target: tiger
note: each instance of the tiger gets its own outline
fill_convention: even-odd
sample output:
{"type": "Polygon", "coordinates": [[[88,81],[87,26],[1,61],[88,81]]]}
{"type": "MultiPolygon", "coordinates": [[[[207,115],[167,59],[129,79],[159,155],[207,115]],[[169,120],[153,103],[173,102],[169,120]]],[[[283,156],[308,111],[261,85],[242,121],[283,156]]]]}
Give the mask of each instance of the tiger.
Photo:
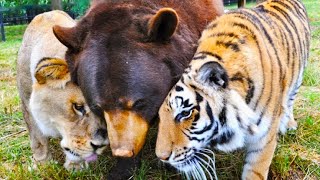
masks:
{"type": "Polygon", "coordinates": [[[192,178],[197,179],[216,178],[213,149],[225,152],[231,152],[241,148],[245,149],[245,159],[241,179],[267,179],[270,165],[277,143],[278,132],[285,134],[288,129],[297,129],[297,123],[294,119],[293,112],[293,105],[303,78],[303,72],[306,66],[310,47],[310,27],[305,7],[300,0],[269,0],[249,9],[243,8],[230,11],[209,24],[202,33],[195,55],[177,83],[173,87],[165,99],[159,110],[159,127],[156,145],[156,155],[162,161],[171,165],[186,175],[188,179],[192,178]]]}

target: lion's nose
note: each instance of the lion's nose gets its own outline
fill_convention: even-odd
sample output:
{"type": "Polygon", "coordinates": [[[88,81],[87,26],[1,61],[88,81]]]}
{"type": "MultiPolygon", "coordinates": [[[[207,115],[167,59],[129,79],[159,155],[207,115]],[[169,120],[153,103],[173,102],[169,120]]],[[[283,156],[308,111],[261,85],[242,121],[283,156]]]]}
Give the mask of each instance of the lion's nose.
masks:
{"type": "Polygon", "coordinates": [[[107,130],[103,128],[101,128],[97,130],[96,131],[94,135],[94,137],[98,139],[103,139],[104,141],[107,137],[107,130]]]}
{"type": "Polygon", "coordinates": [[[105,144],[97,145],[91,142],[90,143],[90,144],[94,150],[95,151],[100,148],[102,148],[106,146],[105,144]]]}

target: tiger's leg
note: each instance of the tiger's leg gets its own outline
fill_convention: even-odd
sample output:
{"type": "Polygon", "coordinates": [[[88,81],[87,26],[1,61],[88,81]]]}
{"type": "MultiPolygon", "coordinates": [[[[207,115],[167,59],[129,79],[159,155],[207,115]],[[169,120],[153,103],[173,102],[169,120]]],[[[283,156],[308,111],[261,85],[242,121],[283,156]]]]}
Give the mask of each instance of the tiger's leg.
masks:
{"type": "MultiPolygon", "coordinates": [[[[276,147],[277,141],[278,127],[277,129],[278,123],[274,123],[270,129],[269,132],[267,132],[265,136],[259,139],[259,140],[248,145],[245,161],[245,164],[243,169],[242,178],[244,180],[266,180],[268,176],[269,169],[273,156],[276,147]]],[[[277,119],[279,121],[280,119],[281,118],[277,119]]]]}
{"type": "Polygon", "coordinates": [[[302,74],[300,78],[299,79],[299,81],[297,87],[293,90],[294,91],[290,93],[288,101],[289,120],[287,124],[287,129],[291,130],[295,130],[296,129],[298,125],[296,121],[294,120],[293,109],[294,102],[296,98],[298,91],[302,83],[302,74]]]}
{"type": "Polygon", "coordinates": [[[287,130],[295,130],[297,127],[298,126],[296,121],[294,120],[293,111],[293,105],[290,106],[292,107],[283,107],[284,114],[282,114],[282,118],[281,119],[279,131],[282,133],[280,134],[285,134],[287,130]]]}
{"type": "Polygon", "coordinates": [[[290,92],[288,89],[291,87],[287,86],[284,86],[287,88],[283,91],[288,93],[286,94],[289,94],[284,96],[288,98],[285,98],[282,104],[282,112],[283,112],[281,116],[282,118],[281,117],[279,132],[280,130],[281,134],[285,134],[287,130],[295,130],[297,127],[297,123],[294,119],[293,111],[293,107],[294,101],[298,92],[299,87],[300,87],[302,82],[302,78],[300,76],[299,80],[301,81],[298,81],[296,87],[293,87],[290,92]]]}
{"type": "Polygon", "coordinates": [[[40,163],[51,159],[51,155],[49,151],[49,147],[48,138],[43,135],[38,128],[38,127],[34,121],[32,116],[29,111],[27,105],[26,107],[25,101],[22,101],[22,105],[21,105],[25,122],[26,122],[27,126],[30,136],[31,143],[31,147],[33,154],[32,159],[33,157],[34,164],[36,168],[36,163],[40,163]]]}

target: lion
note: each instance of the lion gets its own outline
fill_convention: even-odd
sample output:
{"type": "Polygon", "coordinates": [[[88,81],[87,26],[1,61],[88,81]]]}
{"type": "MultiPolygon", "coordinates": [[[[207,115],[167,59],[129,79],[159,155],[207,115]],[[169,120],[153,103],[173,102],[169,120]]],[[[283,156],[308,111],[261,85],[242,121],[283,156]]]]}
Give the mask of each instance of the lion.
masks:
{"type": "Polygon", "coordinates": [[[109,143],[107,136],[106,125],[104,121],[92,112],[87,104],[79,87],[71,82],[71,78],[66,61],[64,59],[67,48],[58,41],[53,34],[52,27],[55,25],[61,25],[71,27],[75,25],[75,21],[68,15],[61,11],[51,11],[36,16],[28,26],[25,32],[23,39],[22,44],[18,53],[17,68],[17,80],[23,114],[30,136],[33,159],[36,164],[44,162],[53,158],[49,150],[49,137],[61,137],[60,144],[66,156],[64,167],[69,170],[73,169],[78,170],[84,168],[88,162],[96,160],[98,154],[99,156],[109,143]]]}

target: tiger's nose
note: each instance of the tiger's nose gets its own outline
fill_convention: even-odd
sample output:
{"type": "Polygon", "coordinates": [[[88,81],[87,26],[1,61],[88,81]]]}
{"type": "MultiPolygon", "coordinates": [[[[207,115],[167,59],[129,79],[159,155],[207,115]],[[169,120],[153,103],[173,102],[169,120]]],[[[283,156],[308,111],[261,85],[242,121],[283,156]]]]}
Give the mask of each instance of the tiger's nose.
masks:
{"type": "Polygon", "coordinates": [[[156,154],[159,159],[165,161],[169,160],[170,156],[171,156],[171,152],[157,152],[156,154]]]}

